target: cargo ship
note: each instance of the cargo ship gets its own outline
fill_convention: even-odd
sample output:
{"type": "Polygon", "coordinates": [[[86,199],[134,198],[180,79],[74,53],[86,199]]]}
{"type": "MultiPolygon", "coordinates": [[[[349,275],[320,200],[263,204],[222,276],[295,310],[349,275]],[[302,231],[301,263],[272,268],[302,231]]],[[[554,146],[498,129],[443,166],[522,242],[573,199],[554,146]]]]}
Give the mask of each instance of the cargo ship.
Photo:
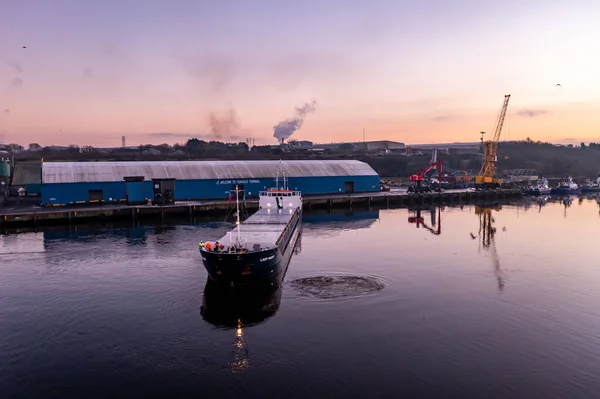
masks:
{"type": "Polygon", "coordinates": [[[293,252],[301,228],[302,208],[302,199],[301,192],[288,189],[285,174],[282,179],[283,185],[279,187],[281,168],[277,175],[275,187],[259,193],[259,210],[244,221],[240,222],[240,208],[239,199],[241,190],[236,185],[234,189],[236,200],[236,228],[218,240],[205,242],[200,244],[200,253],[209,278],[215,282],[232,286],[245,285],[252,283],[270,281],[279,275],[288,264],[293,252]]]}

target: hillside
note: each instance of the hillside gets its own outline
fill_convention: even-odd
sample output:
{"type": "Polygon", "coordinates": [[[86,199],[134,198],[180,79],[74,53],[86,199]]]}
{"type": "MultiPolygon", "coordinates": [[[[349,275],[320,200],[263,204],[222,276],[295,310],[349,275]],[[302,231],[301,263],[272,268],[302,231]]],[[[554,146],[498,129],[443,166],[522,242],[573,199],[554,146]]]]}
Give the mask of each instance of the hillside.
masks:
{"type": "MultiPolygon", "coordinates": [[[[323,153],[313,153],[306,151],[286,151],[268,146],[255,146],[250,151],[245,143],[230,144],[218,142],[205,142],[194,139],[180,145],[143,146],[136,149],[123,149],[99,150],[91,147],[79,148],[74,147],[60,150],[46,147],[32,151],[22,151],[14,154],[16,161],[27,161],[43,159],[50,161],[101,161],[120,160],[124,161],[147,160],[211,160],[218,159],[241,160],[274,159],[357,159],[370,164],[381,176],[396,177],[405,177],[427,167],[430,159],[430,154],[419,156],[409,156],[399,153],[382,154],[353,151],[347,148],[323,153]]],[[[600,171],[600,144],[593,143],[588,146],[565,146],[528,140],[516,142],[503,142],[499,144],[498,171],[518,169],[534,169],[547,177],[560,177],[568,173],[580,178],[595,178],[600,171]]],[[[475,173],[479,170],[480,156],[473,154],[440,153],[439,157],[445,165],[455,169],[466,170],[475,173]]]]}

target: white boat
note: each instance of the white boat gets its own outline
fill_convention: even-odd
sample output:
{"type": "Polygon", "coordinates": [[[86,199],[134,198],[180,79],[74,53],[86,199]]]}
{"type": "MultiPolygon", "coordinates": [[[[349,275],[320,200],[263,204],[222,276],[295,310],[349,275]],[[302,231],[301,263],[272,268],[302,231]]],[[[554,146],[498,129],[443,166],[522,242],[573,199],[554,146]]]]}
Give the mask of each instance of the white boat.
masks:
{"type": "Polygon", "coordinates": [[[600,176],[599,176],[596,181],[597,182],[593,183],[588,180],[585,185],[584,184],[581,188],[581,192],[583,193],[596,192],[600,192],[600,176]]]}
{"type": "Polygon", "coordinates": [[[535,185],[533,185],[529,186],[526,190],[526,194],[531,195],[547,195],[551,193],[551,189],[548,184],[548,180],[544,178],[540,178],[535,185]]]}
{"type": "Polygon", "coordinates": [[[567,176],[564,180],[559,183],[557,187],[552,188],[551,194],[563,195],[577,194],[580,188],[573,180],[571,176],[567,176]]]}

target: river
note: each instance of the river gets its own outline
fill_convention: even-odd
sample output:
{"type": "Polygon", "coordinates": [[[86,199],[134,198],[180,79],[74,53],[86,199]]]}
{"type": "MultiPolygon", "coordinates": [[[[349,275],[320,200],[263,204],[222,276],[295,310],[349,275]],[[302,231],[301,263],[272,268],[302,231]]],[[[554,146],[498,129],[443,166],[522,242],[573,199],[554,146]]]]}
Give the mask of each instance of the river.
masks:
{"type": "Polygon", "coordinates": [[[0,236],[0,391],[3,397],[129,397],[134,396],[279,397],[540,398],[594,398],[600,390],[600,264],[596,254],[600,229],[600,209],[596,199],[575,199],[569,204],[554,202],[504,205],[487,208],[471,206],[424,209],[419,215],[408,209],[370,210],[305,215],[301,237],[286,274],[283,288],[237,304],[205,292],[207,277],[198,252],[197,241],[218,238],[233,226],[224,222],[103,229],[76,229],[0,236]]]}

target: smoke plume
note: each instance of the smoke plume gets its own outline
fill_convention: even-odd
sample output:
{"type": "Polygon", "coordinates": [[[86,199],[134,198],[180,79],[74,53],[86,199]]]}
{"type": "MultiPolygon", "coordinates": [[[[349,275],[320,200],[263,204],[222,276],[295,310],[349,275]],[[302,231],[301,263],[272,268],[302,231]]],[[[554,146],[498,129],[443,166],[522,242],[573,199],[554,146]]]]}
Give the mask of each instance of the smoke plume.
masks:
{"type": "Polygon", "coordinates": [[[12,80],[9,87],[14,89],[19,87],[23,85],[24,82],[23,79],[17,77],[12,80]]]}
{"type": "Polygon", "coordinates": [[[296,107],[294,117],[283,121],[274,126],[274,136],[281,142],[286,139],[290,137],[294,132],[300,129],[302,125],[307,114],[314,112],[316,109],[317,104],[314,100],[310,103],[307,103],[300,107],[296,107]]]}
{"type": "Polygon", "coordinates": [[[6,64],[16,72],[18,73],[22,73],[23,71],[23,69],[21,65],[18,61],[14,60],[9,60],[5,62],[7,63],[6,64]]]}
{"type": "Polygon", "coordinates": [[[221,115],[220,115],[212,111],[209,115],[209,119],[210,133],[214,139],[223,139],[225,136],[230,138],[234,136],[232,133],[237,132],[239,125],[236,112],[232,109],[230,109],[221,115]]]}
{"type": "Polygon", "coordinates": [[[93,69],[91,66],[87,66],[84,70],[83,73],[83,77],[86,78],[93,78],[94,74],[93,73],[93,69]]]}

